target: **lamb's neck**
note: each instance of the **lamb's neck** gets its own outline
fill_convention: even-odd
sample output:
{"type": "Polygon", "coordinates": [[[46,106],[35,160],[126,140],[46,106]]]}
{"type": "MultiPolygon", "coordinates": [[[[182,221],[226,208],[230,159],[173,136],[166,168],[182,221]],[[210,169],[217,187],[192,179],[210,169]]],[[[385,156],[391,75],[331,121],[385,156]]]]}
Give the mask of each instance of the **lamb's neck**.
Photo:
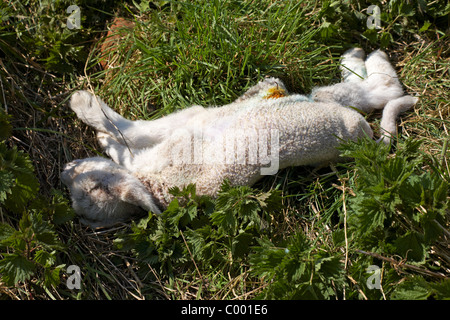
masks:
{"type": "Polygon", "coordinates": [[[156,205],[163,211],[166,209],[174,197],[169,193],[170,185],[160,177],[156,175],[148,174],[144,175],[136,174],[136,176],[150,193],[153,197],[156,205]]]}

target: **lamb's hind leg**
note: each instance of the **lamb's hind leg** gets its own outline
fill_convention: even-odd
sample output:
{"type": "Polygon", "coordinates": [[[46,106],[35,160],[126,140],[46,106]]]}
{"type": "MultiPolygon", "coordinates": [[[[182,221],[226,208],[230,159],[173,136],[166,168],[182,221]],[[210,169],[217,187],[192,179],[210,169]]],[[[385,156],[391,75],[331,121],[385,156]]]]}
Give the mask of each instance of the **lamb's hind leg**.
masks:
{"type": "Polygon", "coordinates": [[[403,90],[395,71],[390,63],[386,54],[379,50],[372,52],[363,62],[364,54],[362,50],[354,48],[347,51],[343,56],[341,66],[343,82],[331,86],[318,88],[313,91],[312,96],[314,100],[323,102],[328,101],[333,101],[345,106],[352,106],[364,112],[368,113],[376,109],[383,109],[387,102],[403,96],[403,90]]]}
{"type": "Polygon", "coordinates": [[[418,99],[404,94],[401,84],[396,73],[387,56],[384,52],[377,50],[371,53],[364,62],[367,76],[364,80],[360,79],[347,69],[359,69],[363,70],[361,53],[353,49],[346,52],[343,57],[342,66],[342,74],[344,82],[334,85],[315,89],[312,94],[312,98],[316,101],[327,102],[336,102],[344,106],[353,106],[364,112],[370,112],[376,109],[384,109],[381,123],[382,135],[381,140],[388,144],[390,141],[389,137],[396,135],[396,119],[399,114],[409,109],[416,103],[418,99]]]}
{"type": "Polygon", "coordinates": [[[368,101],[373,109],[383,109],[389,101],[402,97],[404,94],[403,89],[396,72],[389,60],[387,54],[380,50],[376,50],[369,54],[365,62],[367,73],[367,78],[363,81],[362,85],[367,94],[368,101]]]}
{"type": "Polygon", "coordinates": [[[391,142],[391,138],[397,134],[397,129],[396,120],[399,114],[412,108],[417,102],[418,98],[403,94],[404,92],[395,70],[389,61],[388,56],[380,50],[376,50],[369,55],[365,61],[368,77],[362,84],[367,92],[367,97],[370,102],[372,107],[376,109],[383,109],[382,119],[380,124],[381,132],[381,138],[378,140],[387,143],[391,142]]]}
{"type": "Polygon", "coordinates": [[[108,156],[116,163],[123,166],[128,169],[132,168],[134,156],[138,150],[137,149],[133,149],[128,145],[117,141],[110,135],[106,133],[102,132],[97,132],[97,138],[99,143],[108,156]]]}
{"type": "Polygon", "coordinates": [[[152,196],[142,183],[125,169],[117,165],[110,160],[98,157],[81,160],[77,160],[66,165],[64,170],[61,175],[61,180],[70,190],[73,208],[80,217],[81,222],[95,228],[110,226],[119,222],[123,222],[140,215],[142,215],[149,211],[159,214],[160,210],[156,204],[152,196]]]}
{"type": "Polygon", "coordinates": [[[348,50],[342,55],[341,62],[341,66],[340,66],[343,82],[353,82],[351,83],[362,82],[367,76],[367,72],[365,63],[364,58],[365,60],[365,54],[363,49],[359,48],[353,48],[348,50]]]}
{"type": "Polygon", "coordinates": [[[322,87],[314,88],[311,94],[311,98],[315,101],[320,102],[332,102],[337,103],[343,106],[349,106],[354,107],[364,112],[369,112],[373,109],[368,101],[366,89],[361,85],[365,80],[367,75],[365,61],[364,62],[365,54],[361,48],[354,48],[349,50],[348,50],[342,55],[340,67],[343,81],[334,85],[322,87]]]}

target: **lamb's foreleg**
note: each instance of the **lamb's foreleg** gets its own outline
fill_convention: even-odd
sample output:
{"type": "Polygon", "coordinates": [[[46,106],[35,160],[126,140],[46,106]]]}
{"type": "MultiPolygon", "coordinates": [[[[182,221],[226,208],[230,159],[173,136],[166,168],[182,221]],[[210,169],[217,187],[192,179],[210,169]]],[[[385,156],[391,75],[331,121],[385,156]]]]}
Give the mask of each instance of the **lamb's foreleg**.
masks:
{"type": "Polygon", "coordinates": [[[143,215],[149,211],[159,214],[160,210],[156,204],[152,196],[141,182],[127,171],[110,160],[98,157],[81,160],[77,160],[67,164],[61,175],[61,180],[70,190],[73,208],[80,217],[80,221],[92,227],[102,227],[114,225],[119,222],[123,222],[139,215],[143,215]]]}
{"type": "Polygon", "coordinates": [[[199,106],[195,106],[152,121],[139,120],[135,121],[127,120],[107,106],[100,98],[86,91],[77,91],[72,96],[70,103],[71,108],[83,122],[93,127],[97,130],[111,136],[114,140],[123,145],[132,149],[150,148],[164,140],[172,134],[174,130],[187,125],[188,120],[203,112],[205,109],[199,106]]]}

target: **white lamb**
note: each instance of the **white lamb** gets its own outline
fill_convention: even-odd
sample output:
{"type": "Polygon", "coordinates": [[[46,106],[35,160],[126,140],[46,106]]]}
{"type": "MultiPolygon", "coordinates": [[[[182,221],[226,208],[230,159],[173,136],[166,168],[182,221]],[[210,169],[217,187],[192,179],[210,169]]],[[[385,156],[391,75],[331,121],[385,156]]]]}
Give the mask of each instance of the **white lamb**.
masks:
{"type": "Polygon", "coordinates": [[[285,86],[279,79],[269,78],[257,84],[233,103],[220,107],[206,108],[195,106],[152,121],[131,121],[125,119],[111,109],[97,97],[85,91],[74,92],[69,105],[81,120],[97,130],[99,142],[112,160],[97,157],[74,161],[66,165],[61,178],[70,191],[74,208],[82,222],[92,227],[110,226],[150,211],[157,214],[164,210],[172,199],[168,191],[172,187],[182,187],[192,183],[196,184],[197,193],[212,196],[216,195],[224,179],[228,179],[233,185],[252,185],[264,175],[276,173],[278,169],[294,166],[325,164],[339,159],[339,153],[336,148],[343,140],[355,140],[363,136],[373,137],[373,133],[368,123],[355,108],[365,112],[384,108],[381,123],[384,134],[379,138],[388,144],[392,135],[396,135],[396,118],[399,113],[409,109],[417,102],[416,98],[404,94],[398,78],[385,53],[378,50],[371,53],[364,62],[364,50],[355,48],[348,51],[342,57],[342,70],[343,82],[330,86],[317,88],[308,96],[296,94],[288,95],[285,86]]]}

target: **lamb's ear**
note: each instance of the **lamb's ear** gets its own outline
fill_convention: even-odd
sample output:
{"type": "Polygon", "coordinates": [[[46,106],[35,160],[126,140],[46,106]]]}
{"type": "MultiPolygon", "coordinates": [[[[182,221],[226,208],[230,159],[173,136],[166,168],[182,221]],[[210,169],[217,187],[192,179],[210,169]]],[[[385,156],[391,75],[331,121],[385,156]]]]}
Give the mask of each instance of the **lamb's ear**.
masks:
{"type": "Polygon", "coordinates": [[[377,142],[383,142],[387,144],[391,142],[392,138],[397,135],[397,129],[396,120],[399,114],[410,109],[418,102],[418,98],[407,95],[388,102],[383,110],[382,118],[380,124],[382,132],[381,136],[377,142]]]}

